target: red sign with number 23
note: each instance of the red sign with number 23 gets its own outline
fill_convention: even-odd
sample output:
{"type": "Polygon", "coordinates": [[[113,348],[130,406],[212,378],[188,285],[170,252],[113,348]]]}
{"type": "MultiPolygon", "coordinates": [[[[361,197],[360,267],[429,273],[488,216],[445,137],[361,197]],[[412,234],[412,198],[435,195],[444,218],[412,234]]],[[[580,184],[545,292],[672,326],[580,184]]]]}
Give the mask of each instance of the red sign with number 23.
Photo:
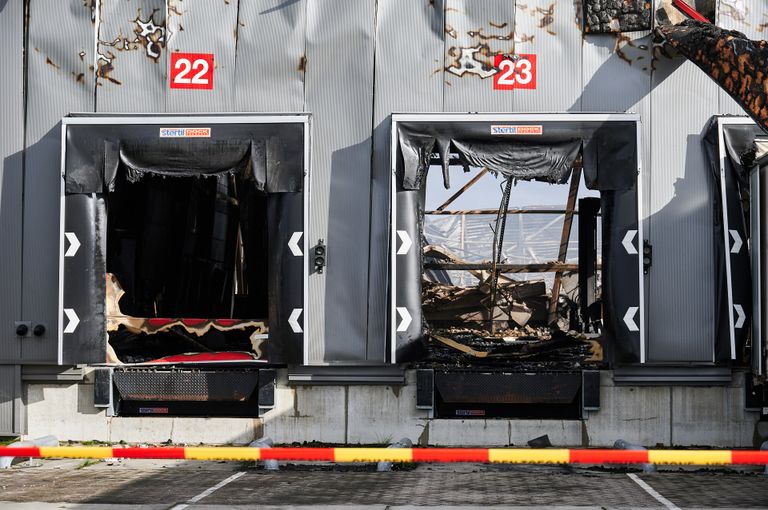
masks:
{"type": "Polygon", "coordinates": [[[517,59],[511,58],[508,56],[499,54],[494,57],[494,66],[499,70],[493,77],[493,88],[497,90],[530,89],[536,89],[536,54],[524,54],[516,55],[517,59]]]}

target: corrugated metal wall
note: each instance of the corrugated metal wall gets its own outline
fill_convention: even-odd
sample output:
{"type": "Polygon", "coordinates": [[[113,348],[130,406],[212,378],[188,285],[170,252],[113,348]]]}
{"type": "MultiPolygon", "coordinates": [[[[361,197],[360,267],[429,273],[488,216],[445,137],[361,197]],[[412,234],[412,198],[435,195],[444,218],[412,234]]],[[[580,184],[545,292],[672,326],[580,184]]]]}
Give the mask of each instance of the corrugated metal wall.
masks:
{"type": "MultiPolygon", "coordinates": [[[[29,0],[26,98],[22,100],[23,1],[0,1],[3,60],[11,70],[0,77],[4,121],[0,127],[0,215],[0,306],[0,361],[56,362],[55,335],[57,328],[59,119],[74,111],[127,112],[307,111],[313,113],[310,244],[322,238],[328,245],[328,270],[310,282],[309,359],[315,362],[380,362],[386,359],[389,149],[389,115],[393,112],[450,111],[526,112],[535,111],[637,111],[643,116],[644,138],[646,236],[654,246],[654,266],[648,278],[649,359],[659,361],[708,361],[711,357],[714,309],[710,186],[699,143],[706,120],[715,113],[741,112],[696,68],[679,58],[654,57],[648,33],[581,36],[579,2],[484,0],[359,0],[29,0]],[[491,78],[478,67],[466,69],[465,59],[487,60],[496,51],[537,54],[537,90],[494,91],[491,78]],[[213,91],[168,89],[168,51],[215,53],[216,65],[213,91]],[[12,322],[21,319],[46,323],[47,338],[20,342],[12,337],[12,322]],[[22,184],[26,200],[22,212],[20,199],[22,184]],[[26,148],[21,171],[21,144],[26,148]]],[[[765,6],[760,0],[720,0],[719,23],[757,37],[765,6]]]]}
{"type": "Polygon", "coordinates": [[[24,230],[21,318],[46,325],[48,334],[43,338],[28,339],[22,343],[22,360],[26,362],[57,362],[58,348],[56,340],[58,325],[58,259],[60,180],[60,119],[71,111],[92,111],[94,104],[93,68],[95,43],[94,36],[93,9],[82,2],[60,2],[53,0],[31,0],[29,4],[25,134],[24,201],[24,230]]]}
{"type": "MultiPolygon", "coordinates": [[[[0,73],[0,283],[0,357],[0,362],[18,360],[21,354],[21,341],[14,336],[14,322],[21,318],[22,231],[23,147],[23,68],[23,6],[21,2],[1,2],[0,9],[0,56],[9,71],[0,73]]],[[[0,412],[0,422],[4,414],[0,412]]]]}

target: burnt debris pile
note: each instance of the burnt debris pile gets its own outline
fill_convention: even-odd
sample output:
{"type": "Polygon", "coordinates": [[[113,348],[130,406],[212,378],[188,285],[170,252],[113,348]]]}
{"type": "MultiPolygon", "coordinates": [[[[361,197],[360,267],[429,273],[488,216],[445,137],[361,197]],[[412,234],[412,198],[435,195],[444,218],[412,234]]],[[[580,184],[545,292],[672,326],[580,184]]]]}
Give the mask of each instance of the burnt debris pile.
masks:
{"type": "Polygon", "coordinates": [[[576,368],[587,365],[598,365],[604,360],[599,333],[582,333],[579,318],[577,273],[571,271],[561,274],[559,292],[554,301],[544,279],[518,280],[506,274],[500,274],[494,280],[492,263],[469,264],[441,246],[428,245],[423,248],[425,260],[425,271],[422,283],[422,308],[427,325],[426,346],[427,356],[421,364],[435,366],[499,366],[529,368],[533,366],[551,368],[576,368]],[[435,268],[448,265],[465,268],[476,280],[476,285],[462,286],[453,284],[445,271],[435,268]]]}

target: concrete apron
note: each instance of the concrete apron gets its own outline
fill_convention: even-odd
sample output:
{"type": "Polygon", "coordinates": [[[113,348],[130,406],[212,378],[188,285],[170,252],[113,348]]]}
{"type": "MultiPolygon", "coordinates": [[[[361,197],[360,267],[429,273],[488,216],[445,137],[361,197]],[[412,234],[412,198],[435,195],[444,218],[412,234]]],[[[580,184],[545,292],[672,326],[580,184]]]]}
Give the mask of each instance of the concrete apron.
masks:
{"type": "Polygon", "coordinates": [[[759,413],[744,410],[744,374],[736,374],[730,386],[699,387],[695,386],[614,386],[610,371],[601,374],[601,408],[590,412],[585,420],[476,419],[469,420],[432,418],[429,411],[416,409],[415,371],[407,371],[405,386],[288,386],[286,372],[280,370],[276,392],[276,407],[261,418],[106,417],[106,410],[93,407],[93,379],[88,376],[81,384],[26,384],[27,437],[54,435],[60,440],[140,443],[243,444],[268,436],[277,444],[308,442],[339,444],[387,444],[401,438],[410,438],[417,446],[525,446],[529,440],[547,434],[554,447],[611,447],[617,439],[644,446],[684,446],[751,447],[759,413]]]}

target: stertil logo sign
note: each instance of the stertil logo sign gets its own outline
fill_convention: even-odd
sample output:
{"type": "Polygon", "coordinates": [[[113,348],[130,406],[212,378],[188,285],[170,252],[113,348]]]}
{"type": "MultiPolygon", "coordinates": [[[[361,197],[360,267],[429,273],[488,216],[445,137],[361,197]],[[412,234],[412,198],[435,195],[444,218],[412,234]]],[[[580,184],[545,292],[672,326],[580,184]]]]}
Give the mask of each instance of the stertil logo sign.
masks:
{"type": "Polygon", "coordinates": [[[159,136],[162,138],[196,138],[203,137],[207,138],[211,136],[211,128],[206,127],[204,128],[160,128],[159,136]]]}
{"type": "Polygon", "coordinates": [[[543,134],[543,127],[540,125],[490,125],[490,133],[493,135],[533,135],[537,136],[543,134]]]}

